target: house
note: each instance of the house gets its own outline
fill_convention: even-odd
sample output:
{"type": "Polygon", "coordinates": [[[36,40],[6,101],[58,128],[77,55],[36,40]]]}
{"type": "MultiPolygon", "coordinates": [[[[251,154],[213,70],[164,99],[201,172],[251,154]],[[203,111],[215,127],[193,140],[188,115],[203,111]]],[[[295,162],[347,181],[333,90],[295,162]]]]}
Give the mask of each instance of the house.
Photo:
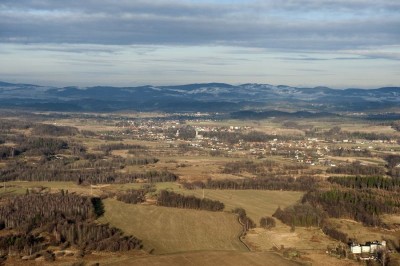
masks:
{"type": "Polygon", "coordinates": [[[375,241],[371,242],[366,242],[366,243],[361,245],[361,244],[354,243],[354,242],[350,244],[350,252],[356,255],[360,255],[364,258],[368,258],[369,259],[374,257],[366,256],[364,255],[371,254],[375,254],[380,251],[382,251],[386,249],[386,241],[378,242],[380,241],[375,241]]]}

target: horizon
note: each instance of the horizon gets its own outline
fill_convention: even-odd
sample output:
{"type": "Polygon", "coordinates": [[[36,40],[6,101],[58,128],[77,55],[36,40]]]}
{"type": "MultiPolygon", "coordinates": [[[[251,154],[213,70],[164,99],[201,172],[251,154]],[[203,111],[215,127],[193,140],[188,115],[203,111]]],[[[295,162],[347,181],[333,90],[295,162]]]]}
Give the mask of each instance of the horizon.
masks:
{"type": "Polygon", "coordinates": [[[394,85],[390,86],[385,86],[365,88],[359,87],[348,87],[338,88],[320,85],[321,86],[294,86],[283,84],[259,83],[249,82],[245,83],[233,84],[225,82],[200,82],[180,84],[170,84],[166,85],[162,84],[157,85],[153,84],[147,84],[132,85],[120,86],[109,84],[97,84],[88,86],[68,85],[65,86],[61,85],[51,85],[31,83],[12,82],[8,81],[0,80],[0,83],[5,83],[15,85],[22,85],[44,87],[51,87],[60,89],[69,88],[85,89],[90,88],[101,87],[124,88],[130,88],[147,87],[145,86],[154,87],[170,87],[179,86],[200,85],[204,85],[215,84],[235,86],[254,85],[265,85],[277,87],[289,87],[303,89],[316,89],[325,88],[335,90],[350,90],[354,89],[359,90],[370,90],[386,88],[400,88],[400,84],[399,86],[394,85]]]}
{"type": "Polygon", "coordinates": [[[115,86],[165,85],[199,83],[210,81],[233,84],[253,83],[270,84],[282,84],[295,87],[310,87],[325,86],[336,89],[353,88],[373,88],[398,86],[400,82],[400,3],[391,0],[377,1],[342,0],[324,1],[309,0],[291,1],[226,0],[222,1],[177,0],[148,2],[139,0],[119,2],[108,1],[62,2],[50,0],[37,1],[25,0],[20,1],[4,0],[0,6],[0,24],[2,31],[0,38],[0,80],[7,80],[12,83],[30,83],[48,86],[94,86],[100,84],[111,84],[115,86]]]}

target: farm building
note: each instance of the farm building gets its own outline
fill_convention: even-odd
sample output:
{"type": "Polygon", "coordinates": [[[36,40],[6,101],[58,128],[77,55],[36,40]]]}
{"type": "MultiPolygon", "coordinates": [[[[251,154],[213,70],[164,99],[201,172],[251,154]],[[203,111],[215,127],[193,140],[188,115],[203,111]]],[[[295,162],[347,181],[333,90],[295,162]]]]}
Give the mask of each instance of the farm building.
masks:
{"type": "Polygon", "coordinates": [[[366,243],[362,245],[354,243],[353,242],[350,246],[351,253],[356,254],[374,254],[378,252],[386,249],[386,241],[378,242],[380,241],[375,241],[373,242],[366,242],[366,243]]]}

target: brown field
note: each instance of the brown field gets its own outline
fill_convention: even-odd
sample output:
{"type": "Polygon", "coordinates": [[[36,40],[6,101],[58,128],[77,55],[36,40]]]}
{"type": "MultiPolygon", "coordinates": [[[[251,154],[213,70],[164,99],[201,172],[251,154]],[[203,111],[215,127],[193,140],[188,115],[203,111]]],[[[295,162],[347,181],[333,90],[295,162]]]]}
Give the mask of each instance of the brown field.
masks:
{"type": "Polygon", "coordinates": [[[162,254],[186,251],[203,250],[230,250],[247,251],[246,247],[238,240],[242,229],[235,215],[227,213],[161,207],[148,205],[135,205],[123,203],[112,199],[104,200],[105,210],[105,215],[98,220],[102,223],[108,223],[123,230],[127,234],[131,234],[143,240],[145,249],[156,254],[162,254]]]}
{"type": "MultiPolygon", "coordinates": [[[[182,180],[186,180],[191,181],[199,180],[201,181],[211,177],[216,178],[224,179],[228,178],[232,178],[233,175],[220,174],[224,164],[230,160],[226,158],[200,157],[185,157],[181,158],[174,158],[177,162],[174,166],[165,162],[164,166],[162,160],[159,167],[163,166],[169,170],[170,170],[179,175],[182,180]]],[[[235,177],[236,180],[239,177],[235,177]]]]}
{"type": "MultiPolygon", "coordinates": [[[[289,247],[299,250],[302,254],[303,262],[314,265],[359,265],[352,261],[336,259],[325,254],[327,245],[337,245],[338,242],[324,235],[320,229],[298,227],[293,231],[287,226],[278,221],[276,227],[270,230],[256,228],[249,231],[243,240],[254,252],[246,252],[247,248],[239,240],[242,228],[234,215],[229,212],[236,207],[244,208],[251,219],[258,225],[261,217],[272,215],[278,207],[284,208],[295,203],[301,199],[304,192],[252,190],[185,190],[177,183],[156,183],[156,189],[167,189],[187,195],[193,195],[221,201],[225,204],[225,212],[213,212],[161,207],[148,204],[135,205],[127,204],[111,199],[104,200],[106,213],[97,221],[121,228],[125,233],[136,236],[144,241],[145,251],[126,252],[111,254],[94,253],[84,258],[87,263],[100,262],[101,265],[269,265],[300,265],[295,262],[284,259],[278,254],[270,252],[272,248],[289,247]]],[[[237,160],[254,160],[254,156],[242,151],[222,152],[221,158],[209,156],[209,151],[190,147],[186,150],[178,145],[190,143],[182,140],[169,141],[163,140],[155,141],[133,139],[132,135],[128,136],[121,133],[124,129],[114,125],[119,121],[118,114],[108,115],[98,114],[107,120],[91,118],[52,119],[45,123],[77,127],[81,130],[90,130],[100,134],[105,133],[122,138],[122,141],[107,141],[98,136],[86,138],[81,135],[73,136],[72,140],[86,146],[89,153],[98,153],[97,146],[114,143],[137,144],[149,147],[144,153],[135,156],[154,157],[160,159],[157,164],[127,166],[121,172],[142,172],[150,170],[167,170],[179,175],[180,179],[190,181],[212,179],[236,179],[253,177],[249,174],[232,175],[222,173],[225,163],[237,160]]],[[[0,182],[0,198],[26,193],[27,188],[48,187],[50,192],[57,192],[62,189],[81,194],[99,196],[107,192],[116,192],[132,188],[139,188],[142,184],[138,183],[122,184],[108,184],[93,186],[79,186],[73,182],[14,182],[6,182],[5,188],[0,182]]],[[[257,121],[246,120],[206,121],[189,121],[185,124],[196,126],[239,126],[243,132],[254,130],[268,134],[287,135],[305,135],[303,130],[285,128],[282,121],[274,118],[257,121]]],[[[322,131],[338,126],[344,131],[352,132],[356,131],[400,136],[400,132],[397,132],[389,126],[378,126],[371,123],[349,119],[333,118],[326,121],[319,119],[306,119],[296,122],[300,125],[310,125],[322,131]]],[[[400,238],[400,232],[367,227],[354,221],[342,219],[329,219],[341,231],[347,233],[350,238],[355,238],[360,242],[387,239],[392,239],[397,243],[400,238]]],[[[372,152],[376,156],[392,153],[397,155],[400,147],[385,143],[340,143],[325,144],[330,147],[349,147],[359,146],[363,148],[373,147],[372,152]]],[[[326,158],[339,162],[359,160],[364,163],[375,165],[384,165],[386,161],[377,157],[334,157],[327,155],[326,158]]],[[[389,224],[400,224],[400,216],[386,214],[382,219],[389,224]]],[[[282,156],[269,156],[268,159],[284,164],[291,163],[288,159],[282,156]]],[[[124,116],[139,117],[165,116],[165,114],[155,114],[129,113],[124,116]]],[[[80,260],[75,258],[62,259],[57,262],[61,265],[69,265],[80,260]]],[[[131,157],[127,150],[112,151],[113,156],[131,157]]],[[[15,130],[15,132],[30,134],[29,130],[15,130]]],[[[318,165],[309,168],[313,170],[326,168],[318,165]]],[[[32,265],[44,265],[44,262],[32,262],[32,265]]],[[[1,161],[0,169],[7,163],[1,161]]],[[[28,161],[34,157],[26,157],[28,161]]]]}
{"type": "Polygon", "coordinates": [[[381,217],[384,222],[390,224],[396,225],[400,225],[400,215],[394,215],[386,214],[381,217]]]}
{"type": "MultiPolygon", "coordinates": [[[[284,208],[295,203],[300,200],[304,193],[295,191],[283,191],[261,190],[218,190],[204,189],[204,197],[215,200],[219,200],[225,204],[225,211],[230,211],[235,208],[240,207],[245,209],[249,217],[258,223],[261,217],[266,216],[272,216],[278,207],[284,208]]],[[[193,195],[200,198],[203,198],[203,189],[189,190],[183,189],[178,183],[168,182],[157,183],[155,187],[159,190],[165,189],[170,190],[187,195],[193,195]]],[[[138,188],[142,185],[138,183],[132,183],[128,184],[112,184],[104,190],[124,190],[132,188],[138,188]]]]}
{"type": "Polygon", "coordinates": [[[376,240],[380,241],[384,240],[393,239],[397,243],[400,236],[400,231],[394,231],[377,228],[364,226],[360,223],[352,220],[330,218],[329,221],[333,223],[337,228],[339,230],[345,233],[347,233],[349,238],[355,238],[358,242],[363,243],[376,240]]]}
{"type": "MultiPolygon", "coordinates": [[[[303,192],[287,191],[253,190],[218,190],[204,189],[204,196],[209,199],[218,200],[225,204],[225,211],[230,211],[235,208],[240,207],[245,209],[249,217],[258,223],[261,217],[266,216],[271,216],[279,206],[283,208],[293,204],[301,199],[303,192]]],[[[50,192],[57,192],[62,189],[81,194],[99,196],[105,192],[116,192],[134,188],[139,188],[144,184],[138,183],[116,184],[105,184],[97,186],[80,186],[73,182],[36,182],[16,181],[6,182],[6,190],[0,188],[0,196],[4,194],[21,194],[25,193],[27,188],[40,187],[45,187],[50,188],[50,192]]],[[[156,188],[159,190],[165,189],[172,190],[178,193],[182,193],[188,195],[193,195],[200,198],[203,197],[203,190],[187,190],[182,188],[178,183],[168,182],[156,183],[156,188]]]]}
{"type": "MultiPolygon", "coordinates": [[[[81,194],[90,195],[92,192],[92,195],[98,196],[102,193],[99,188],[95,187],[94,186],[91,190],[90,186],[80,186],[73,182],[53,182],[39,181],[35,182],[21,181],[11,181],[6,183],[6,190],[0,188],[0,198],[4,194],[24,194],[28,188],[45,187],[50,189],[50,193],[54,192],[58,192],[62,189],[67,190],[71,193],[74,192],[81,194]]],[[[3,184],[0,184],[1,185],[3,188],[3,184]]]]}
{"type": "Polygon", "coordinates": [[[293,248],[300,252],[302,261],[307,262],[307,265],[322,265],[330,266],[341,265],[354,266],[359,264],[355,261],[339,259],[326,254],[327,247],[329,246],[336,247],[341,243],[323,234],[321,229],[313,227],[308,228],[302,227],[296,227],[294,231],[291,231],[289,226],[286,225],[277,220],[277,226],[271,229],[256,228],[248,231],[244,240],[246,244],[251,247],[252,250],[260,252],[265,251],[269,251],[274,248],[293,248]]]}
{"type": "Polygon", "coordinates": [[[332,156],[328,156],[325,158],[332,160],[342,162],[353,162],[358,161],[365,164],[370,165],[380,165],[384,166],[386,162],[383,159],[376,157],[369,158],[365,157],[344,157],[332,156]]]}
{"type": "Polygon", "coordinates": [[[155,256],[151,256],[140,258],[141,257],[121,258],[117,259],[112,262],[102,262],[101,265],[119,266],[128,265],[141,265],[145,266],[150,265],[184,265],[203,266],[203,265],[214,266],[249,265],[259,266],[270,265],[277,265],[288,266],[301,265],[303,264],[288,260],[273,252],[250,252],[228,251],[202,251],[198,252],[182,253],[167,255],[155,256]]]}
{"type": "MultiPolygon", "coordinates": [[[[214,200],[219,200],[225,204],[225,210],[229,211],[235,208],[240,207],[246,210],[247,215],[258,224],[261,217],[266,216],[271,216],[279,206],[282,208],[289,206],[300,200],[303,194],[302,192],[280,191],[256,190],[214,190],[204,189],[204,196],[214,200]]],[[[200,190],[181,190],[182,193],[194,195],[198,197],[202,197],[203,191],[199,189],[200,190]]]]}
{"type": "Polygon", "coordinates": [[[345,131],[353,132],[355,131],[373,133],[386,133],[397,134],[397,131],[395,130],[390,126],[376,126],[365,124],[352,124],[348,125],[341,125],[342,130],[345,131]]]}

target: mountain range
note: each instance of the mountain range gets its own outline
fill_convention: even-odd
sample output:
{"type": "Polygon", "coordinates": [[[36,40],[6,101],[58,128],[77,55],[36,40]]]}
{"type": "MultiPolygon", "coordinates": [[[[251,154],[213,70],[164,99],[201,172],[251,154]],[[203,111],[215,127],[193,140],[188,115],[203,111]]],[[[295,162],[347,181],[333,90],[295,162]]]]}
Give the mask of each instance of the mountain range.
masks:
{"type": "Polygon", "coordinates": [[[392,111],[400,108],[400,87],[386,87],[375,89],[332,89],[327,87],[301,88],[281,85],[277,86],[265,84],[249,84],[233,85],[222,83],[215,83],[193,84],[174,86],[156,86],[120,87],[105,86],[83,87],[54,87],[25,84],[14,84],[0,81],[0,105],[4,108],[30,108],[35,110],[56,111],[68,111],[107,112],[127,110],[144,111],[189,112],[234,112],[246,110],[264,111],[269,110],[322,112],[361,112],[392,111]]]}

